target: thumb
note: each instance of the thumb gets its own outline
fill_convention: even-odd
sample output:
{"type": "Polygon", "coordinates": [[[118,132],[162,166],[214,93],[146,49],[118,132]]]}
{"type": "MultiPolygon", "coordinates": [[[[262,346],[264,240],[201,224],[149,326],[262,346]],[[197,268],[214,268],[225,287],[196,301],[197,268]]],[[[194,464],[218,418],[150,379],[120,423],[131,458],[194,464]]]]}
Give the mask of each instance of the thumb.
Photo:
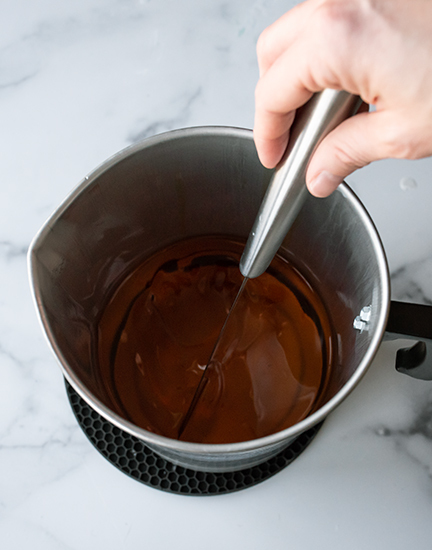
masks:
{"type": "Polygon", "coordinates": [[[307,171],[306,180],[309,191],[317,197],[325,197],[331,194],[343,180],[347,176],[357,169],[367,165],[371,162],[386,157],[387,147],[382,140],[383,128],[381,113],[376,112],[360,113],[344,121],[323,139],[312,156],[307,171]]]}

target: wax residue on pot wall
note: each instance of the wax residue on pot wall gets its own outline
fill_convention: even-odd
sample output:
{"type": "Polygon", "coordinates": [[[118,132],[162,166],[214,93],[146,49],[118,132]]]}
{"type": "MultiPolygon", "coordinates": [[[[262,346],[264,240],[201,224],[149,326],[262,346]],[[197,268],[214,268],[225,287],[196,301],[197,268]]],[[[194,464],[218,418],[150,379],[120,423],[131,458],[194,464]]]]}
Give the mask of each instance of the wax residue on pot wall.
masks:
{"type": "MultiPolygon", "coordinates": [[[[197,238],[172,245],[144,262],[123,280],[106,306],[98,327],[98,363],[101,379],[118,413],[138,426],[171,438],[177,438],[180,425],[191,401],[230,307],[242,282],[238,264],[244,245],[233,240],[213,238],[197,238]]],[[[276,258],[269,272],[248,282],[207,373],[209,381],[182,437],[183,440],[205,443],[222,443],[246,441],[274,433],[290,426],[304,418],[313,410],[328,379],[333,355],[332,330],[320,297],[294,267],[281,258],[276,258]]]]}

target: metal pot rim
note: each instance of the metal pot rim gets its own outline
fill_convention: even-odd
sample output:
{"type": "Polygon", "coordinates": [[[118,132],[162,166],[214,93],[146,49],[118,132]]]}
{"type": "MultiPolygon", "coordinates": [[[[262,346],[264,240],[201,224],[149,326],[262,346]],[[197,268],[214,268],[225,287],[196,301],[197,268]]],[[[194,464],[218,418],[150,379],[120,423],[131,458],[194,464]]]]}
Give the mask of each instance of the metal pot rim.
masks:
{"type": "Polygon", "coordinates": [[[143,140],[116,153],[85,177],[44,224],[31,243],[28,254],[28,262],[30,285],[41,325],[49,345],[60,364],[64,376],[80,396],[97,412],[114,425],[136,437],[152,445],[186,453],[199,454],[210,453],[214,455],[248,451],[278,444],[285,440],[289,441],[320,422],[350,394],[363,377],[377,352],[385,331],[390,305],[390,279],[385,252],[374,223],[363,205],[346,183],[342,183],[335,192],[343,195],[344,199],[351,203],[369,234],[377,260],[382,286],[380,299],[383,306],[378,314],[377,327],[370,344],[356,371],[340,390],[323,406],[305,419],[282,431],[261,438],[243,442],[223,444],[204,444],[179,441],[155,434],[132,424],[115,413],[94,396],[69,367],[65,358],[52,337],[50,329],[45,317],[38,289],[38,278],[33,259],[33,252],[56,221],[76,198],[81,193],[102,174],[124,159],[143,149],[155,146],[164,142],[191,137],[211,135],[224,136],[237,136],[253,140],[252,131],[247,129],[221,126],[202,126],[169,131],[143,140]]]}

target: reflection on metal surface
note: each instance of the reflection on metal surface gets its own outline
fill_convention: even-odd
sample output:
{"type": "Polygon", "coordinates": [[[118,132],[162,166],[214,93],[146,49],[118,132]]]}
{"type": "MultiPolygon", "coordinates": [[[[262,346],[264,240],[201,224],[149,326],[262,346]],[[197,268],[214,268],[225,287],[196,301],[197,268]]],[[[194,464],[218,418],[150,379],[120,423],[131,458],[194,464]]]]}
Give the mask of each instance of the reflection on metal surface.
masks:
{"type": "Polygon", "coordinates": [[[364,306],[361,311],[359,315],[354,319],[353,326],[356,330],[359,330],[361,334],[364,330],[368,330],[368,326],[371,318],[371,314],[372,310],[371,306],[364,306]]]}

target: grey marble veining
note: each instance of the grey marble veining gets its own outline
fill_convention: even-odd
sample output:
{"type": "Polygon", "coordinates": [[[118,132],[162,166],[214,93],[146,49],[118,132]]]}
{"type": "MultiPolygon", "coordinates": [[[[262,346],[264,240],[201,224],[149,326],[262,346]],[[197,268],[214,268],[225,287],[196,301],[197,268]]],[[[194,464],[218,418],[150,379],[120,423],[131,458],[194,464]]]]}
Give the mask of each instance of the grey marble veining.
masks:
{"type": "Polygon", "coordinates": [[[379,426],[374,428],[374,433],[380,437],[388,439],[393,446],[395,451],[404,455],[412,462],[413,467],[419,468],[424,471],[427,477],[425,480],[427,491],[432,496],[432,399],[428,391],[427,395],[422,396],[421,402],[416,408],[413,419],[406,426],[397,428],[392,428],[388,426],[379,426]]]}
{"type": "Polygon", "coordinates": [[[127,138],[127,142],[134,143],[157,134],[184,127],[186,122],[189,118],[195,102],[200,98],[202,90],[200,87],[183,97],[175,98],[174,103],[177,114],[171,118],[156,121],[151,123],[145,119],[141,119],[137,121],[135,130],[130,132],[127,138]]]}
{"type": "Polygon", "coordinates": [[[425,258],[402,266],[391,274],[392,288],[392,294],[394,298],[403,301],[411,302],[415,303],[432,304],[432,290],[431,286],[432,274],[432,255],[425,258]]]}

